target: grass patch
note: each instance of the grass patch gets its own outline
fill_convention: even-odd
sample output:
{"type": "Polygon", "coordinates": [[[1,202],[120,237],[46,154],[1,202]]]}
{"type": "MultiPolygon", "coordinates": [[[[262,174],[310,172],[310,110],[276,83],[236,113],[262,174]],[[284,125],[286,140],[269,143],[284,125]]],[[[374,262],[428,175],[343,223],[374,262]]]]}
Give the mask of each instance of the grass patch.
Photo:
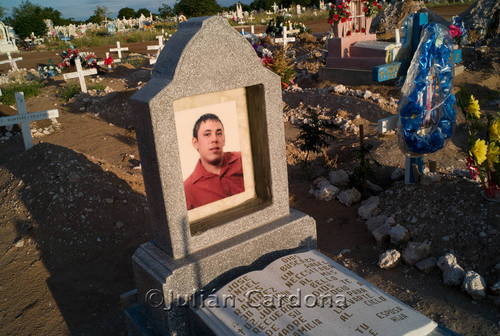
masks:
{"type": "Polygon", "coordinates": [[[64,87],[57,92],[58,96],[61,100],[68,101],[74,96],[80,92],[81,92],[81,89],[79,83],[75,81],[71,81],[64,87]]]}
{"type": "Polygon", "coordinates": [[[26,100],[31,97],[36,97],[41,93],[41,89],[43,86],[42,80],[35,79],[34,80],[21,82],[12,83],[1,87],[2,92],[2,96],[0,96],[0,100],[3,104],[8,105],[15,105],[15,92],[24,92],[24,96],[26,100]]]}

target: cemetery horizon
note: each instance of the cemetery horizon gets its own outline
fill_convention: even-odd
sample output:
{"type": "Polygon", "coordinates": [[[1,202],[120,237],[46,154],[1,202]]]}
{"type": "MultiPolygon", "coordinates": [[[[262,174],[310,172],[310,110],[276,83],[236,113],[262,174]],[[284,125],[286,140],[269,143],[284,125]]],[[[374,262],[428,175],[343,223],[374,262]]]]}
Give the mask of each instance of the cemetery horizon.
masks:
{"type": "MultiPolygon", "coordinates": [[[[75,4],[66,0],[29,0],[32,4],[44,7],[50,7],[61,12],[63,18],[85,21],[91,17],[98,6],[106,7],[110,13],[110,18],[116,18],[120,9],[128,7],[137,10],[142,8],[146,8],[153,14],[158,13],[158,8],[165,4],[173,8],[177,0],[145,0],[141,1],[127,0],[109,0],[105,2],[92,0],[81,0],[75,7],[75,4]]],[[[0,5],[6,9],[4,17],[12,16],[12,9],[19,7],[24,0],[9,0],[7,1],[0,1],[0,5]]],[[[220,6],[228,7],[238,2],[245,4],[249,4],[254,0],[216,0],[220,6]]]]}

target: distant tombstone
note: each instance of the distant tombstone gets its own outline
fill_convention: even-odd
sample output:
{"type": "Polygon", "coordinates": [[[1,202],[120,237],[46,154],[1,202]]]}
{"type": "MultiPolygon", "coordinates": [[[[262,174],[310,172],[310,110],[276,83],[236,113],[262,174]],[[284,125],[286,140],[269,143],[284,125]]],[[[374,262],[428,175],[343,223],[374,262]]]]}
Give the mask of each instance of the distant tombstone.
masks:
{"type": "Polygon", "coordinates": [[[145,14],[141,14],[141,15],[138,20],[139,29],[143,29],[144,27],[145,26],[146,26],[148,21],[147,20],[145,16],[143,15],[145,14]]]}
{"type": "Polygon", "coordinates": [[[279,8],[279,6],[277,6],[275,2],[274,2],[273,6],[272,6],[274,14],[276,14],[278,12],[279,8]]]}
{"type": "Polygon", "coordinates": [[[30,122],[39,120],[48,119],[53,119],[59,116],[57,109],[30,113],[27,113],[26,105],[23,92],[16,92],[15,95],[17,109],[19,114],[15,116],[0,117],[0,126],[4,126],[16,124],[20,123],[21,127],[25,149],[26,151],[34,146],[31,134],[30,122]]]}
{"type": "Polygon", "coordinates": [[[18,49],[16,45],[12,39],[9,35],[7,28],[4,23],[0,21],[0,54],[2,54],[14,52],[18,52],[18,49]]]}
{"type": "Polygon", "coordinates": [[[168,40],[154,67],[151,80],[132,96],[137,138],[153,231],[154,240],[139,247],[132,258],[139,302],[127,309],[126,316],[130,330],[142,330],[148,325],[151,333],[189,335],[188,307],[183,305],[193,292],[206,293],[249,270],[261,267],[273,260],[294,251],[314,248],[316,244],[315,222],[311,217],[289,208],[284,130],[282,118],[281,78],[262,66],[252,46],[222,17],[193,18],[179,26],[179,30],[168,40]],[[221,195],[189,211],[184,182],[197,164],[199,154],[193,147],[193,125],[200,116],[207,113],[216,113],[224,124],[225,140],[224,152],[230,157],[241,157],[241,171],[243,190],[227,197],[221,195]],[[187,295],[186,301],[176,302],[172,295],[187,295]],[[214,49],[214,41],[224,41],[218,47],[214,49]]]}
{"type": "Polygon", "coordinates": [[[76,26],[74,24],[70,24],[69,26],[68,24],[68,34],[70,37],[74,37],[78,35],[76,31],[76,26]]]}
{"type": "Polygon", "coordinates": [[[116,27],[114,23],[112,22],[108,24],[107,28],[108,34],[112,34],[116,33],[116,27]]]}
{"type": "Polygon", "coordinates": [[[302,13],[302,9],[300,4],[297,4],[296,7],[296,12],[297,16],[300,16],[302,13]]]}
{"type": "Polygon", "coordinates": [[[319,3],[319,9],[321,10],[325,10],[326,8],[324,1],[325,0],[320,0],[319,3]]]}
{"type": "Polygon", "coordinates": [[[239,1],[236,5],[236,16],[238,20],[242,20],[244,18],[241,4],[239,1]]]}

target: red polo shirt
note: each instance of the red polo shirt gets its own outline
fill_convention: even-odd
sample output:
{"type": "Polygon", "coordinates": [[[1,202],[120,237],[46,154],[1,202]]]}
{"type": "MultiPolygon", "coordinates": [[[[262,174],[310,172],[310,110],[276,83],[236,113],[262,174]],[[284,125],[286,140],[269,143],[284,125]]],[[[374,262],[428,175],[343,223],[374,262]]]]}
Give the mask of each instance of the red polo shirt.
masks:
{"type": "Polygon", "coordinates": [[[241,156],[241,152],[226,152],[224,155],[223,164],[219,175],[208,172],[203,166],[199,160],[192,174],[184,181],[184,185],[187,207],[188,210],[240,193],[245,190],[244,185],[241,156]]]}

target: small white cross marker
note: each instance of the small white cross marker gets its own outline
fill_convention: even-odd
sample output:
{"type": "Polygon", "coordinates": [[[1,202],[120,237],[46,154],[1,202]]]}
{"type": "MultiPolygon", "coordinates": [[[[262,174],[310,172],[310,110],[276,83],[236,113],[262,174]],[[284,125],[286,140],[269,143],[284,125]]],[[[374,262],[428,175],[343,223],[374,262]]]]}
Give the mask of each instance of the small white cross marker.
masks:
{"type": "Polygon", "coordinates": [[[112,48],[111,47],[110,52],[117,52],[118,54],[118,58],[120,59],[122,58],[122,54],[121,51],[128,51],[128,47],[124,47],[122,48],[119,41],[117,41],[117,48],[112,48]]]}
{"type": "Polygon", "coordinates": [[[9,51],[7,54],[8,58],[7,60],[0,61],[0,65],[1,64],[9,63],[13,69],[17,71],[19,70],[17,66],[16,61],[19,61],[24,59],[21,57],[16,58],[12,58],[12,57],[9,51]]]}
{"type": "Polygon", "coordinates": [[[150,59],[150,64],[155,64],[158,58],[160,53],[164,46],[164,44],[163,35],[159,36],[155,36],[158,40],[158,45],[152,46],[147,46],[147,50],[158,50],[156,58],[152,59],[150,59]]]}
{"type": "Polygon", "coordinates": [[[292,37],[288,38],[288,35],[287,28],[285,25],[283,28],[283,38],[275,38],[275,43],[278,43],[283,42],[283,48],[287,48],[286,47],[288,43],[289,42],[295,42],[295,37],[292,37]]]}
{"type": "Polygon", "coordinates": [[[34,146],[31,134],[30,123],[32,121],[57,118],[59,115],[57,109],[48,110],[39,112],[27,113],[27,111],[23,92],[15,92],[16,103],[18,112],[18,115],[14,116],[0,117],[0,126],[12,125],[18,123],[21,125],[23,137],[26,151],[34,146]]]}
{"type": "Polygon", "coordinates": [[[75,62],[77,70],[77,72],[70,73],[62,75],[65,80],[73,78],[79,78],[82,93],[83,92],[87,92],[87,89],[85,80],[84,76],[90,75],[97,74],[97,69],[93,68],[88,70],[82,70],[82,67],[79,59],[76,59],[75,62]]]}

